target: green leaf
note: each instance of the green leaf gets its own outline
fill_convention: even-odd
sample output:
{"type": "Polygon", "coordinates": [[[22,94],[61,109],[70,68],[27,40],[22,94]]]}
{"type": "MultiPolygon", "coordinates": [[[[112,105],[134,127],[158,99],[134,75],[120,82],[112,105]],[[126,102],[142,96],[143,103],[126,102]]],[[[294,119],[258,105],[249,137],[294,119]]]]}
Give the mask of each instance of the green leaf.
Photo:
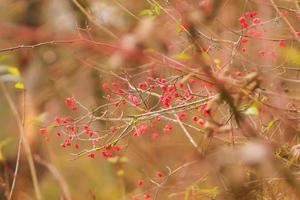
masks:
{"type": "Polygon", "coordinates": [[[146,16],[150,17],[154,15],[153,14],[152,10],[148,9],[146,9],[142,10],[139,14],[139,16],[146,16]]]}
{"type": "Polygon", "coordinates": [[[18,82],[13,86],[17,89],[24,89],[24,83],[20,82],[18,82]]]}
{"type": "Polygon", "coordinates": [[[9,144],[12,140],[12,138],[7,138],[5,139],[0,141],[0,161],[4,161],[6,159],[4,155],[3,154],[3,150],[2,152],[3,148],[4,147],[9,144]]]}
{"type": "Polygon", "coordinates": [[[158,4],[156,3],[151,3],[151,7],[150,9],[146,9],[142,10],[139,14],[139,16],[144,16],[153,17],[159,15],[160,15],[161,11],[161,10],[158,4]]]}
{"type": "Polygon", "coordinates": [[[202,189],[198,190],[198,192],[211,198],[216,198],[216,196],[220,193],[218,188],[217,186],[212,188],[206,189],[202,189]]]}
{"type": "Polygon", "coordinates": [[[182,24],[181,26],[180,22],[177,21],[176,24],[176,28],[175,29],[177,33],[179,33],[183,31],[182,24]]]}
{"type": "Polygon", "coordinates": [[[291,63],[296,64],[294,65],[300,66],[300,50],[297,50],[299,49],[288,47],[290,48],[283,48],[281,52],[283,56],[285,56],[288,62],[289,61],[291,63]]]}
{"type": "Polygon", "coordinates": [[[153,3],[151,6],[157,16],[158,15],[161,13],[161,10],[158,4],[157,3],[153,3]]]}
{"type": "Polygon", "coordinates": [[[20,76],[20,73],[18,68],[13,66],[9,66],[8,68],[7,66],[7,71],[11,74],[13,75],[20,76]]]}
{"type": "Polygon", "coordinates": [[[181,60],[187,60],[191,58],[191,56],[189,54],[185,53],[181,53],[173,55],[173,59],[174,58],[181,60]]]}
{"type": "Polygon", "coordinates": [[[0,62],[2,62],[6,60],[7,56],[3,55],[0,55],[0,62]]]}
{"type": "Polygon", "coordinates": [[[245,112],[246,115],[258,116],[259,115],[258,104],[259,103],[255,102],[251,104],[250,107],[247,108],[245,112]]]}
{"type": "Polygon", "coordinates": [[[276,119],[274,119],[267,124],[267,130],[270,130],[275,124],[278,120],[279,119],[274,118],[276,119]]]}
{"type": "Polygon", "coordinates": [[[114,157],[108,158],[107,161],[114,164],[118,162],[119,158],[120,157],[116,156],[114,157]]]}

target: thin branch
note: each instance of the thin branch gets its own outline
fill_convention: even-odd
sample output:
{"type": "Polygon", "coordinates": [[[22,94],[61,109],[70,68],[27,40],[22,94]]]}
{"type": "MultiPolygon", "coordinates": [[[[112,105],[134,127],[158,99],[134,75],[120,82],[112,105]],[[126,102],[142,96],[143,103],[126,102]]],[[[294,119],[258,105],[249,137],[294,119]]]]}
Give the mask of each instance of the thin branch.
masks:
{"type": "Polygon", "coordinates": [[[42,159],[38,156],[35,156],[34,158],[36,162],[37,162],[46,167],[51,173],[57,181],[59,184],[62,190],[65,200],[71,200],[71,196],[69,188],[67,184],[62,175],[55,166],[49,163],[42,159]]]}
{"type": "Polygon", "coordinates": [[[3,83],[0,83],[1,88],[13,114],[17,124],[19,131],[20,137],[23,142],[23,146],[25,151],[26,158],[28,162],[32,179],[35,195],[37,200],[42,200],[42,197],[38,182],[37,174],[36,171],[35,166],[32,155],[30,146],[25,134],[24,129],[21,118],[17,109],[6,87],[3,83]]]}
{"type": "Polygon", "coordinates": [[[104,26],[101,25],[95,21],[95,20],[77,0],[72,0],[72,1],[79,10],[89,19],[92,23],[98,27],[108,35],[115,39],[118,39],[118,36],[117,36],[112,32],[104,26]]]}
{"type": "Polygon", "coordinates": [[[287,25],[293,34],[297,42],[298,41],[300,44],[300,40],[298,35],[294,28],[285,16],[282,15],[278,7],[274,1],[275,0],[270,0],[271,3],[273,7],[279,16],[281,16],[281,17],[283,20],[287,25]]]}

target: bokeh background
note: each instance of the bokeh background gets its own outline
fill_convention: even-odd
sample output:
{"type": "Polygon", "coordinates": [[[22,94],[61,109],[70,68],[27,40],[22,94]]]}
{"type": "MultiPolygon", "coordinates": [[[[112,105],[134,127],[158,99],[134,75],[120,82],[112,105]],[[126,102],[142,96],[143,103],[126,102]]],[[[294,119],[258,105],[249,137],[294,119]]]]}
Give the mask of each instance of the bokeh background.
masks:
{"type": "MultiPolygon", "coordinates": [[[[297,79],[299,70],[284,69],[299,67],[298,43],[291,38],[290,30],[274,10],[269,1],[243,0],[180,1],[166,0],[158,1],[164,10],[149,0],[80,0],[76,1],[58,0],[0,0],[0,70],[18,68],[25,90],[15,88],[14,77],[7,76],[1,79],[17,108],[21,117],[25,107],[25,122],[24,133],[30,145],[35,162],[39,185],[43,199],[49,200],[60,199],[72,199],[77,200],[90,199],[109,200],[132,199],[133,194],[139,194],[154,186],[149,181],[145,181],[145,188],[136,188],[137,179],[149,180],[158,171],[168,172],[166,166],[173,169],[198,158],[197,153],[179,128],[175,128],[172,137],[162,137],[159,142],[150,140],[150,135],[127,141],[128,147],[120,153],[118,161],[84,157],[74,160],[71,154],[74,150],[66,150],[60,147],[61,142],[53,136],[47,141],[37,133],[41,127],[48,126],[55,116],[65,116],[71,114],[64,104],[65,97],[73,96],[84,105],[91,109],[106,102],[103,98],[104,92],[101,86],[104,81],[110,83],[116,79],[105,72],[112,71],[119,74],[125,70],[130,74],[137,74],[153,66],[159,75],[167,77],[176,74],[187,74],[183,71],[173,70],[181,65],[165,62],[161,55],[171,56],[176,54],[179,62],[191,67],[195,61],[190,61],[186,53],[192,54],[192,46],[181,26],[186,18],[197,19],[196,27],[205,35],[200,39],[204,47],[209,48],[216,65],[233,62],[230,72],[241,71],[243,75],[257,70],[264,75],[270,73],[280,77],[297,79]],[[220,40],[236,41],[242,32],[238,19],[244,12],[256,9],[261,20],[268,23],[257,28],[264,33],[264,39],[249,38],[249,49],[245,55],[237,45],[237,56],[232,59],[233,45],[220,40]],[[137,36],[138,49],[151,49],[156,53],[148,57],[141,57],[121,52],[131,48],[131,36],[137,36]],[[285,51],[278,50],[278,42],[285,39],[291,48],[285,51]],[[258,51],[262,48],[267,51],[274,50],[268,58],[259,58],[258,51]],[[153,22],[151,29],[142,21],[146,18],[152,18],[153,22]],[[286,59],[287,53],[292,58],[286,59]],[[175,66],[169,68],[164,65],[175,66]],[[272,53],[277,56],[272,58],[272,53]]],[[[297,199],[284,181],[265,184],[258,181],[261,176],[248,171],[243,179],[243,167],[233,164],[239,157],[228,149],[229,140],[226,144],[211,140],[206,150],[213,156],[205,162],[200,162],[174,175],[160,191],[159,199],[297,199]],[[231,166],[222,176],[234,177],[230,184],[234,185],[235,192],[242,196],[227,196],[222,188],[222,179],[214,170],[225,163],[231,166]],[[239,183],[245,183],[245,179],[254,181],[240,188],[239,183]]],[[[6,199],[12,180],[17,158],[20,135],[16,120],[2,91],[0,95],[0,199],[6,199]]],[[[35,199],[31,177],[24,150],[21,149],[20,163],[13,199],[20,200],[35,199]]],[[[276,1],[288,14],[288,18],[294,27],[299,30],[299,9],[297,1],[276,1]]],[[[297,83],[284,83],[290,95],[296,96],[297,83]]],[[[252,122],[259,126],[275,119],[268,115],[260,120],[252,122]]],[[[266,89],[272,80],[263,76],[262,84],[266,89]]],[[[297,145],[298,139],[287,141],[287,146],[297,145]]],[[[280,127],[272,127],[276,135],[281,133],[280,127]]],[[[254,144],[250,149],[259,151],[261,146],[254,144]]],[[[94,126],[100,129],[107,126],[100,122],[94,126]]],[[[291,159],[288,149],[284,159],[291,159]]],[[[298,164],[293,162],[294,170],[298,170],[298,164]]],[[[224,134],[219,136],[226,139],[230,137],[224,134]]],[[[245,138],[241,137],[239,143],[244,143],[245,138]]],[[[275,171],[269,175],[274,178],[275,171]]]]}

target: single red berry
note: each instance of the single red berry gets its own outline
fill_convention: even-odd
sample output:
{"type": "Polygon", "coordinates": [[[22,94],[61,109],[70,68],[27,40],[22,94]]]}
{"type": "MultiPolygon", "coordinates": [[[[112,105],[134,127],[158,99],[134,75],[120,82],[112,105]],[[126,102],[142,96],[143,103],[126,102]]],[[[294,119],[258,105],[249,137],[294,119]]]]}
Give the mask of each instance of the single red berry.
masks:
{"type": "Polygon", "coordinates": [[[171,132],[173,128],[172,124],[166,124],[163,130],[165,133],[171,132]]]}
{"type": "Polygon", "coordinates": [[[88,156],[89,158],[94,159],[95,157],[95,153],[89,153],[88,156]]]}
{"type": "Polygon", "coordinates": [[[254,17],[258,14],[257,13],[256,11],[252,11],[249,13],[249,17],[253,18],[254,17]]]}
{"type": "Polygon", "coordinates": [[[120,87],[118,83],[114,82],[112,82],[112,86],[115,88],[119,88],[120,87]]]}
{"type": "Polygon", "coordinates": [[[204,120],[200,118],[200,119],[196,122],[202,126],[206,125],[205,124],[205,121],[204,120]]]}
{"type": "Polygon", "coordinates": [[[114,145],[113,150],[118,152],[119,150],[120,152],[121,148],[120,146],[115,146],[114,145]]]}
{"type": "Polygon", "coordinates": [[[57,132],[56,134],[59,138],[62,134],[61,132],[57,132]]]}
{"type": "Polygon", "coordinates": [[[282,17],[286,17],[287,15],[287,11],[286,10],[282,10],[281,9],[280,14],[282,17]]]}
{"type": "Polygon", "coordinates": [[[159,171],[155,173],[155,176],[159,178],[161,178],[165,175],[161,172],[159,171]]]}
{"type": "Polygon", "coordinates": [[[77,149],[79,149],[79,144],[74,144],[74,148],[77,149]]]}
{"type": "Polygon", "coordinates": [[[48,133],[48,132],[46,128],[41,128],[39,131],[40,134],[44,135],[48,133]]]}
{"type": "Polygon", "coordinates": [[[61,124],[63,121],[64,120],[60,117],[55,117],[55,121],[57,124],[61,124]]]}
{"type": "Polygon", "coordinates": [[[279,46],[281,47],[285,47],[287,44],[287,42],[283,40],[279,42],[279,46]]]}
{"type": "Polygon", "coordinates": [[[144,200],[149,200],[151,196],[148,194],[144,194],[143,198],[144,196],[144,200]]]}
{"type": "Polygon", "coordinates": [[[196,81],[195,79],[189,79],[189,83],[193,84],[197,82],[196,81]]]}
{"type": "Polygon", "coordinates": [[[247,50],[247,48],[245,47],[243,47],[241,48],[242,52],[246,52],[247,50]]]}
{"type": "Polygon", "coordinates": [[[180,20],[181,27],[182,26],[185,30],[189,30],[190,28],[190,24],[183,20],[180,20]]]}
{"type": "Polygon", "coordinates": [[[261,22],[260,18],[255,18],[251,21],[255,24],[259,24],[261,22]]]}
{"type": "Polygon", "coordinates": [[[137,183],[137,184],[139,187],[143,185],[143,181],[142,180],[138,180],[137,183]]]}
{"type": "Polygon", "coordinates": [[[179,83],[179,88],[183,89],[184,87],[184,83],[180,82],[182,83],[179,83]]]}
{"type": "Polygon", "coordinates": [[[186,117],[186,113],[184,112],[179,112],[178,115],[179,118],[182,122],[186,117]]]}
{"type": "Polygon", "coordinates": [[[246,37],[242,37],[241,42],[243,43],[247,43],[248,42],[248,38],[246,37]]]}
{"type": "Polygon", "coordinates": [[[135,106],[139,106],[141,103],[137,97],[133,95],[128,95],[128,100],[135,106]]]}
{"type": "Polygon", "coordinates": [[[242,23],[246,22],[246,18],[243,16],[242,16],[239,18],[239,22],[242,23]]]}
{"type": "Polygon", "coordinates": [[[114,102],[114,106],[117,107],[118,107],[120,103],[118,102],[114,102]]]}
{"type": "Polygon", "coordinates": [[[75,101],[73,97],[69,97],[65,99],[65,104],[70,107],[72,107],[74,105],[75,101]]]}
{"type": "Polygon", "coordinates": [[[236,77],[240,77],[241,76],[241,72],[240,71],[236,71],[235,74],[236,77]]]}
{"type": "Polygon", "coordinates": [[[195,123],[196,122],[199,120],[199,117],[197,116],[193,116],[192,119],[195,123]]]}
{"type": "Polygon", "coordinates": [[[72,110],[75,111],[78,109],[76,106],[71,107],[72,110]]]}
{"type": "Polygon", "coordinates": [[[82,126],[84,130],[89,130],[89,125],[87,124],[83,124],[82,126]]]}

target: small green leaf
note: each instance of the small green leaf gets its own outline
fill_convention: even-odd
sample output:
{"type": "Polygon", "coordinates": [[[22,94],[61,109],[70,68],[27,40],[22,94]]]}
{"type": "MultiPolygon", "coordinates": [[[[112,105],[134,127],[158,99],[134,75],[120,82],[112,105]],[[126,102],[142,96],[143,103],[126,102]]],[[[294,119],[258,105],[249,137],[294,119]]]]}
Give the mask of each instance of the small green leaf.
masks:
{"type": "Polygon", "coordinates": [[[139,16],[146,16],[150,17],[154,15],[153,14],[152,10],[148,9],[146,9],[142,10],[139,14],[139,16]]]}
{"type": "Polygon", "coordinates": [[[177,20],[175,29],[177,33],[180,33],[184,30],[180,22],[178,21],[177,20]]]}
{"type": "Polygon", "coordinates": [[[3,151],[2,151],[4,146],[8,145],[12,140],[12,138],[7,138],[5,139],[0,141],[0,162],[5,160],[6,159],[4,155],[3,156],[3,151]]]}
{"type": "Polygon", "coordinates": [[[0,55],[0,62],[2,62],[6,60],[7,56],[3,55],[0,55]]]}
{"type": "Polygon", "coordinates": [[[159,15],[161,13],[161,9],[160,8],[157,4],[153,4],[152,7],[152,8],[156,14],[157,15],[159,15]]]}
{"type": "Polygon", "coordinates": [[[187,60],[191,58],[191,56],[189,54],[185,53],[181,53],[173,55],[174,58],[181,60],[187,60]]]}
{"type": "Polygon", "coordinates": [[[7,71],[11,74],[13,75],[20,76],[20,73],[18,68],[17,67],[9,66],[8,68],[7,66],[7,71]]]}
{"type": "Polygon", "coordinates": [[[296,64],[294,65],[300,66],[300,50],[299,50],[295,48],[284,48],[283,50],[282,48],[282,52],[281,50],[283,56],[285,56],[287,60],[291,63],[296,64]]]}
{"type": "Polygon", "coordinates": [[[116,156],[114,157],[108,158],[107,161],[114,164],[118,162],[119,158],[120,157],[116,156]]]}
{"type": "Polygon", "coordinates": [[[211,198],[216,198],[216,196],[220,193],[218,187],[214,187],[212,188],[206,189],[202,189],[198,190],[198,192],[207,196],[211,198]]]}
{"type": "Polygon", "coordinates": [[[13,86],[17,89],[24,89],[24,84],[22,82],[18,82],[13,86]]]}
{"type": "Polygon", "coordinates": [[[250,107],[247,108],[245,112],[245,114],[254,116],[258,116],[259,114],[258,106],[257,102],[255,102],[251,104],[250,107]]]}
{"type": "Polygon", "coordinates": [[[279,119],[274,118],[276,119],[274,119],[268,123],[267,128],[267,130],[270,130],[275,124],[278,120],[279,119]]]}

